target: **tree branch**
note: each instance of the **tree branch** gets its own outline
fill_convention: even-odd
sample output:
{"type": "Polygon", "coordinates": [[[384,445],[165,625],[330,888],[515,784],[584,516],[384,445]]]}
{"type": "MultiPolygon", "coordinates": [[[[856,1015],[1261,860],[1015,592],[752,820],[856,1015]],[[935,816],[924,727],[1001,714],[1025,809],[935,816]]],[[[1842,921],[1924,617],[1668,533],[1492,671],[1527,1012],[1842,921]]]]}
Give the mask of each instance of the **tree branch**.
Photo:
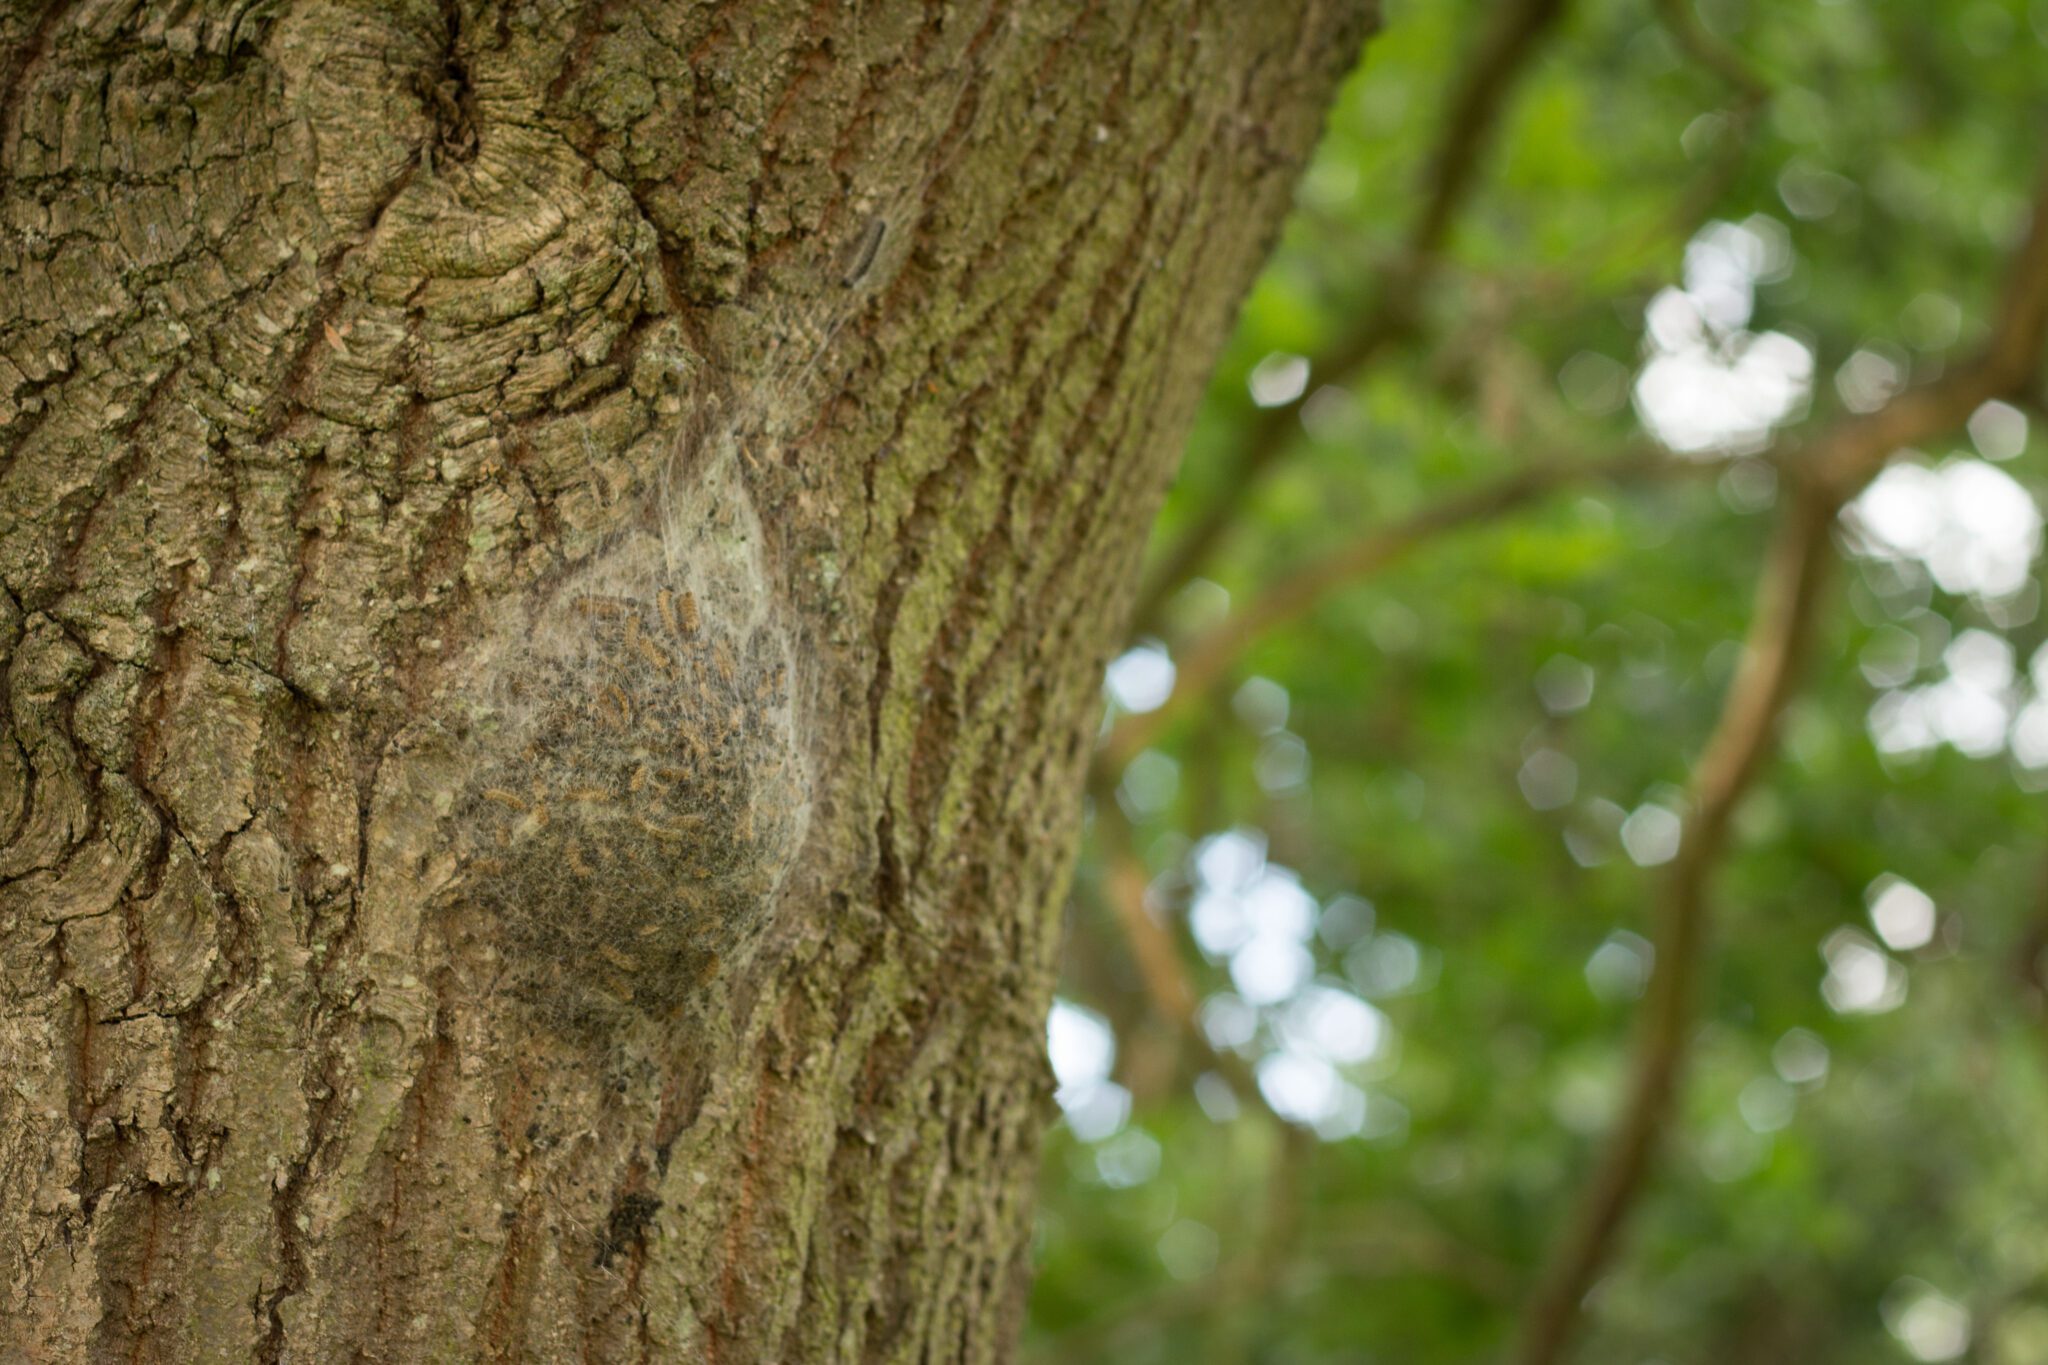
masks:
{"type": "Polygon", "coordinates": [[[1642,1011],[1626,1106],[1524,1313],[1516,1360],[1522,1365],[1549,1365],[1561,1356],[1587,1292],[1612,1254],[1619,1232],[1643,1185],[1679,1088],[1692,1030],[1693,1003],[1703,952],[1711,878],[1726,843],[1729,820],[1773,746],[1774,732],[1811,626],[1819,583],[1828,560],[1828,534],[1841,508],[1903,448],[1928,440],[1962,424],[1980,403],[2027,386],[2041,362],[2044,331],[2048,331],[2048,179],[2034,200],[2032,223],[2007,278],[2002,308],[1989,345],[1973,362],[1901,395],[1873,413],[1840,421],[1782,466],[1793,478],[1793,495],[1759,582],[1757,605],[1740,666],[1690,783],[1696,813],[1666,880],[1657,933],[1655,964],[1642,1011]]]}
{"type": "Polygon", "coordinates": [[[1658,18],[1686,54],[1715,73],[1736,90],[1737,109],[1754,109],[1768,102],[1771,92],[1769,86],[1751,69],[1742,53],[1713,34],[1702,25],[1687,0],[1656,0],[1655,6],[1658,18]]]}
{"type": "Polygon", "coordinates": [[[1724,466],[1719,461],[1688,461],[1655,446],[1641,446],[1598,460],[1547,458],[1481,487],[1468,490],[1370,533],[1291,572],[1190,645],[1176,661],[1175,687],[1165,703],[1155,710],[1121,718],[1102,743],[1099,762],[1115,772],[1150,744],[1173,718],[1222,678],[1262,636],[1302,615],[1332,591],[1388,569],[1437,536],[1485,522],[1572,487],[1595,483],[1630,484],[1718,473],[1724,466]]]}
{"type": "Polygon", "coordinates": [[[1156,1014],[1190,1037],[1199,1035],[1196,994],[1183,967],[1172,937],[1145,904],[1150,877],[1133,845],[1132,830],[1118,803],[1112,778],[1106,773],[1093,785],[1094,811],[1099,843],[1105,859],[1104,891],[1156,1014]]]}
{"type": "MultiPolygon", "coordinates": [[[[1516,78],[1566,9],[1566,0],[1505,0],[1458,80],[1449,115],[1426,174],[1424,199],[1409,227],[1399,259],[1388,269],[1378,306],[1364,313],[1315,362],[1316,371],[1344,377],[1365,367],[1385,347],[1408,334],[1450,226],[1469,195],[1516,78]]],[[[1288,450],[1297,430],[1303,397],[1261,411],[1252,421],[1240,444],[1241,454],[1213,500],[1163,558],[1141,594],[1133,615],[1133,634],[1154,630],[1168,600],[1193,577],[1239,512],[1245,492],[1288,450]]]]}
{"type": "Polygon", "coordinates": [[[1668,226],[1689,238],[1733,182],[1747,154],[1749,141],[1773,93],[1770,85],[1754,72],[1741,52],[1703,27],[1688,0],[1655,0],[1658,18],[1685,54],[1732,86],[1735,94],[1725,114],[1729,123],[1711,164],[1680,197],[1667,219],[1668,226]]]}
{"type": "Polygon", "coordinates": [[[2048,1000],[2048,866],[2044,866],[2038,880],[2033,913],[2022,930],[2011,955],[2012,971],[2025,992],[2027,1004],[2038,1012],[2048,1000]]]}
{"type": "Polygon", "coordinates": [[[1132,830],[1115,797],[1113,770],[1098,767],[1090,783],[1098,840],[1106,861],[1105,892],[1156,1015],[1173,1026],[1204,1067],[1219,1074],[1249,1104],[1265,1112],[1285,1130],[1297,1126],[1270,1110],[1251,1067],[1237,1053],[1215,1048],[1200,1025],[1198,996],[1184,969],[1179,950],[1167,928],[1156,920],[1144,901],[1149,878],[1132,842],[1132,830]]]}
{"type": "MultiPolygon", "coordinates": [[[[1514,1269],[1448,1230],[1426,1207],[1413,1203],[1386,1201],[1354,1212],[1353,1224],[1371,1227],[1372,1235],[1324,1236],[1291,1234],[1304,1244],[1297,1249],[1288,1245],[1287,1227],[1269,1228],[1252,1245],[1221,1261],[1212,1271],[1192,1281],[1170,1285],[1120,1309],[1109,1310],[1051,1339],[1047,1357],[1064,1361],[1113,1355],[1134,1344],[1140,1332],[1234,1310],[1265,1293],[1299,1262],[1313,1263],[1328,1275],[1354,1281],[1395,1280],[1418,1275],[1443,1276],[1489,1304],[1511,1302],[1514,1292],[1514,1269]]],[[[1305,1148],[1276,1155],[1275,1187],[1288,1181],[1287,1159],[1305,1156],[1305,1148]]]]}
{"type": "Polygon", "coordinates": [[[1600,1161],[1524,1315],[1518,1360],[1524,1365],[1547,1365],[1560,1354],[1586,1291],[1610,1255],[1616,1233],[1639,1192],[1675,1096],[1689,1038],[1706,917],[1705,900],[1710,874],[1725,842],[1729,817],[1764,754],[1806,636],[1824,563],[1833,509],[1820,499],[1803,495],[1787,510],[1759,586],[1757,608],[1740,667],[1691,783],[1696,814],[1667,880],[1655,942],[1655,963],[1644,1001],[1626,1108],[1610,1134],[1600,1161]]]}
{"type": "MultiPolygon", "coordinates": [[[[1410,228],[1403,255],[1392,271],[1379,307],[1367,313],[1314,364],[1319,372],[1346,377],[1366,367],[1384,347],[1404,338],[1413,328],[1415,305],[1438,270],[1441,246],[1460,206],[1471,191],[1484,150],[1519,71],[1563,13],[1564,0],[1523,0],[1505,7],[1461,78],[1439,150],[1430,162],[1429,193],[1410,228]]],[[[1167,554],[1141,593],[1131,627],[1132,636],[1156,631],[1169,599],[1197,573],[1240,510],[1244,493],[1290,446],[1305,395],[1257,415],[1243,442],[1244,454],[1217,497],[1167,554]]],[[[1748,136],[1773,92],[1740,52],[1704,28],[1684,0],[1655,0],[1658,17],[1683,52],[1734,88],[1726,146],[1650,236],[1674,226],[1688,235],[1728,185],[1741,162],[1748,136]]],[[[1630,251],[1617,242],[1589,254],[1603,260],[1630,251]]]]}

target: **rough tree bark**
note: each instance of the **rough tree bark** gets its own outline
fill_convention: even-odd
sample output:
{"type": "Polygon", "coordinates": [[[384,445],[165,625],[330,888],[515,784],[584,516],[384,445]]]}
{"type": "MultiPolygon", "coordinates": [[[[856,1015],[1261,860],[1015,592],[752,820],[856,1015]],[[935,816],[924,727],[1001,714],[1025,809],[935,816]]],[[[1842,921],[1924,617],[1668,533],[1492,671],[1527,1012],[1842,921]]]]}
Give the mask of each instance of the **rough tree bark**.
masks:
{"type": "Polygon", "coordinates": [[[1367,21],[1357,0],[1000,3],[483,0],[10,0],[0,18],[0,1242],[0,1359],[33,1361],[980,1360],[1006,1356],[1022,1310],[1037,1135],[1048,1106],[1041,1034],[1099,678],[1146,526],[1214,352],[1367,21]]]}

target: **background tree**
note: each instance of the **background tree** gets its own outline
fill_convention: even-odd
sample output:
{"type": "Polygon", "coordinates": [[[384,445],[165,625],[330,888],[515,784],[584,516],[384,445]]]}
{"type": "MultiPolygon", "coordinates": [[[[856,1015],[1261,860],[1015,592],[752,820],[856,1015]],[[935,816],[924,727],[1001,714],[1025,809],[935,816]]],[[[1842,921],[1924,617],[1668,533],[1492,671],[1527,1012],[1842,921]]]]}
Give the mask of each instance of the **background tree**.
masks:
{"type": "Polygon", "coordinates": [[[1020,1319],[1045,1081],[1041,1035],[1100,666],[1113,647],[1140,540],[1217,347],[1364,27],[1355,4],[984,5],[15,3],[0,13],[0,619],[7,720],[0,770],[0,1304],[10,1360],[967,1360],[1004,1355],[1020,1319]]]}
{"type": "Polygon", "coordinates": [[[1051,1028],[1065,1122],[1049,1154],[1035,1338],[1045,1360],[1828,1362],[2048,1359],[2044,1189],[2031,1137],[2048,1117],[2040,1025],[2047,658],[2039,609],[2041,337],[2048,273],[2041,153],[2048,9],[1991,0],[1927,12],[1884,3],[1398,3],[1340,102],[1280,250],[1243,315],[1163,517],[1130,651],[1113,664],[1066,985],[1051,1028]]]}

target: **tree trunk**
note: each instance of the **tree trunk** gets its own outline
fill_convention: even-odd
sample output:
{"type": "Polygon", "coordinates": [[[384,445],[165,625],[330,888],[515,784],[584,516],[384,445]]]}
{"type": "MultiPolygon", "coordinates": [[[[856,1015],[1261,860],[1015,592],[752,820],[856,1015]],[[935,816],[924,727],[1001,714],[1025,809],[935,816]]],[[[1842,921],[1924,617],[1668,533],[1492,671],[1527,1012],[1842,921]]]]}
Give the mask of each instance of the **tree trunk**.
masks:
{"type": "Polygon", "coordinates": [[[0,19],[0,689],[0,1359],[11,1361],[984,1360],[1009,1355],[1025,1295],[1037,1135],[1049,1108],[1041,1036],[1100,680],[1145,530],[1215,351],[1366,23],[1356,0],[986,4],[321,0],[9,3],[0,19]]]}

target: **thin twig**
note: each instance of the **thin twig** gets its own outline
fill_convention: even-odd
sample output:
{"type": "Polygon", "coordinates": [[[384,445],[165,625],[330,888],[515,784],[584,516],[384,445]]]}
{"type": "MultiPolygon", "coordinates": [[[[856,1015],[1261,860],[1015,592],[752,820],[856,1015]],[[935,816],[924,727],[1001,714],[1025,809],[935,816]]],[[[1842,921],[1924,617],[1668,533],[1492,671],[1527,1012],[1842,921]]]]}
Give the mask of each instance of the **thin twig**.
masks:
{"type": "Polygon", "coordinates": [[[1660,21],[1689,56],[1710,69],[1736,90],[1738,107],[1760,107],[1770,99],[1770,86],[1752,70],[1743,54],[1704,27],[1686,0],[1656,0],[1655,8],[1660,21]]]}
{"type": "Polygon", "coordinates": [[[1563,1352],[1586,1294],[1611,1256],[1623,1223],[1641,1191],[1677,1094],[1692,1030],[1693,1002],[1703,954],[1710,885],[1733,812],[1773,747],[1774,731],[1811,625],[1818,584],[1828,559],[1828,534],[1842,507],[1902,449],[1934,438],[1962,424],[1983,401],[2025,388],[2039,367],[2048,320],[2048,179],[2043,180],[2027,236],[2010,270],[1992,340],[1974,361],[1902,394],[1875,412],[1841,421],[1808,445],[1801,458],[1782,462],[1793,483],[1791,499],[1760,580],[1757,603],[1742,662],[1690,782],[1695,815],[1664,884],[1652,976],[1646,993],[1624,1110],[1525,1311],[1516,1359],[1522,1365],[1551,1365],[1563,1352]]]}
{"type": "Polygon", "coordinates": [[[1566,0],[1510,0],[1501,9],[1458,80],[1450,116],[1433,159],[1428,196],[1408,235],[1409,255],[1419,257],[1436,253],[1473,185],[1511,89],[1545,37],[1566,12],[1566,0]]]}
{"type": "Polygon", "coordinates": [[[1178,949],[1168,929],[1155,918],[1146,903],[1147,872],[1134,847],[1130,825],[1117,801],[1111,770],[1097,766],[1091,783],[1098,843],[1108,865],[1104,889],[1156,1016],[1171,1024],[1204,1067],[1218,1074],[1249,1104],[1271,1116],[1284,1130],[1296,1126],[1271,1111],[1250,1065],[1237,1053],[1214,1047],[1200,1023],[1197,994],[1184,969],[1178,949]]]}
{"type": "Polygon", "coordinates": [[[1188,979],[1172,937],[1146,906],[1149,875],[1133,845],[1132,831],[1108,779],[1096,784],[1093,792],[1098,844],[1106,861],[1104,891],[1156,1015],[1184,1033],[1199,1033],[1196,993],[1188,979]]]}
{"type": "Polygon", "coordinates": [[[1120,719],[1102,743],[1099,762],[1114,772],[1155,739],[1174,717],[1218,682],[1261,637],[1304,614],[1334,590],[1381,572],[1440,535],[1484,523],[1570,488],[1597,483],[1630,484],[1719,473],[1725,466],[1719,461],[1690,461],[1647,445],[1596,460],[1551,458],[1537,461],[1502,478],[1451,497],[1365,535],[1289,573],[1187,647],[1176,661],[1175,687],[1162,707],[1120,719]]]}
{"type": "MultiPolygon", "coordinates": [[[[1454,1281],[1473,1296],[1493,1304],[1512,1301],[1516,1284],[1513,1268],[1449,1231],[1424,1206],[1390,1201],[1347,1212],[1348,1228],[1329,1235],[1308,1235],[1274,1224],[1252,1245],[1220,1261],[1211,1271],[1192,1281],[1164,1286],[1129,1304],[1104,1311],[1050,1340],[1047,1357],[1066,1361],[1109,1355],[1132,1344],[1140,1332],[1234,1310],[1264,1294],[1299,1258],[1329,1277],[1359,1282],[1437,1276],[1454,1281]],[[1300,1247],[1287,1246],[1288,1235],[1300,1240],[1300,1247]]],[[[1280,1187],[1289,1177],[1277,1169],[1272,1184],[1280,1187]]],[[[1268,1196],[1269,1204],[1281,1201],[1277,1192],[1268,1196]]],[[[1284,1166],[1286,1153],[1275,1161],[1284,1166]]]]}
{"type": "Polygon", "coordinates": [[[2027,1004],[2037,1011],[2048,1001],[2048,866],[2044,866],[2038,880],[2033,913],[2022,930],[2011,955],[2012,971],[2025,991],[2027,1004]]]}
{"type": "MultiPolygon", "coordinates": [[[[1427,165],[1424,198],[1406,234],[1398,263],[1387,270],[1378,305],[1362,314],[1314,363],[1320,373],[1343,376],[1363,368],[1386,346],[1408,334],[1452,223],[1470,194],[1515,80],[1566,10],[1566,0],[1506,0],[1460,76],[1436,150],[1427,165]]],[[[1134,634],[1154,630],[1168,600],[1193,577],[1240,510],[1244,494],[1290,447],[1304,397],[1260,411],[1240,442],[1241,456],[1225,475],[1221,489],[1167,553],[1141,594],[1133,615],[1134,634]]]]}

